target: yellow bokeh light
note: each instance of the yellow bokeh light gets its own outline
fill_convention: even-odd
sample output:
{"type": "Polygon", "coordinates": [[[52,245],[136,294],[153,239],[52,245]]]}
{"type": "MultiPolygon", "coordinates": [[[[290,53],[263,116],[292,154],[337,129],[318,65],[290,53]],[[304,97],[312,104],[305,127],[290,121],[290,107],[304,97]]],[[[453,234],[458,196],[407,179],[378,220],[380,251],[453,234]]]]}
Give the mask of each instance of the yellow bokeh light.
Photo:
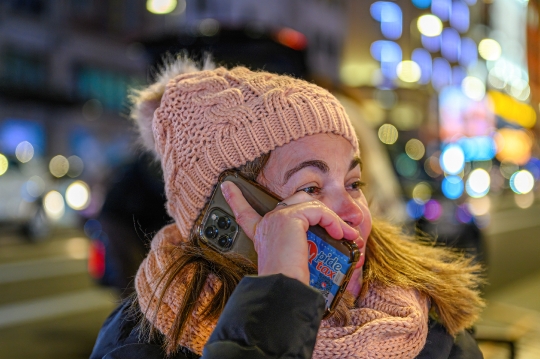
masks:
{"type": "Polygon", "coordinates": [[[7,157],[2,154],[0,154],[0,176],[4,174],[8,169],[9,167],[9,163],[7,157]]]}
{"type": "Polygon", "coordinates": [[[412,192],[412,196],[414,201],[420,204],[424,204],[430,200],[431,198],[432,193],[432,189],[430,185],[428,183],[424,182],[419,182],[421,183],[416,184],[412,192]]]}
{"type": "Polygon", "coordinates": [[[471,214],[475,216],[482,216],[488,214],[491,208],[491,201],[489,196],[483,196],[485,197],[477,198],[470,198],[468,201],[467,206],[471,214]]]}
{"type": "Polygon", "coordinates": [[[49,165],[49,169],[52,175],[58,178],[65,176],[68,173],[69,169],[69,162],[65,157],[61,155],[56,155],[58,156],[53,157],[50,162],[49,165]]]}
{"type": "Polygon", "coordinates": [[[177,4],[177,0],[147,0],[146,6],[148,11],[155,14],[167,14],[171,12],[176,8],[177,4]]]}
{"type": "Polygon", "coordinates": [[[499,59],[502,53],[502,50],[500,45],[497,41],[492,39],[487,38],[482,40],[481,40],[478,46],[478,52],[480,56],[486,60],[493,61],[499,59]]]}
{"type": "Polygon", "coordinates": [[[535,197],[534,192],[530,192],[523,194],[514,193],[514,200],[517,206],[523,209],[529,208],[534,202],[535,197]]]}
{"type": "Polygon", "coordinates": [[[89,204],[90,200],[90,190],[88,186],[85,182],[81,181],[76,181],[69,185],[66,191],[66,201],[68,205],[72,208],[76,210],[81,210],[87,208],[89,204]]]}
{"type": "Polygon", "coordinates": [[[419,160],[424,156],[425,152],[425,148],[423,144],[420,140],[416,139],[411,139],[406,143],[405,147],[405,151],[406,153],[410,158],[415,160],[419,160]]]}
{"type": "Polygon", "coordinates": [[[21,163],[25,163],[30,161],[33,158],[34,154],[34,148],[31,143],[27,141],[23,141],[17,145],[15,153],[17,158],[21,163]]]}
{"type": "Polygon", "coordinates": [[[386,144],[393,144],[397,141],[398,137],[398,132],[395,126],[394,126],[390,124],[384,124],[379,128],[378,132],[378,136],[381,141],[382,142],[386,144]]]}
{"type": "Polygon", "coordinates": [[[517,101],[511,97],[500,92],[494,91],[489,91],[488,96],[494,113],[509,122],[516,123],[525,128],[533,128],[537,119],[536,113],[533,107],[525,103],[517,101]]]}
{"type": "Polygon", "coordinates": [[[417,22],[417,26],[421,34],[426,36],[431,37],[437,36],[441,34],[443,27],[441,20],[435,15],[427,14],[428,15],[423,15],[419,17],[417,22]]]}
{"type": "Polygon", "coordinates": [[[56,191],[49,191],[45,196],[43,200],[44,209],[48,217],[54,220],[58,220],[64,215],[65,211],[64,199],[60,193],[56,191]]]}
{"type": "Polygon", "coordinates": [[[399,63],[396,69],[398,78],[404,82],[411,83],[417,82],[421,76],[421,70],[418,64],[413,61],[407,60],[399,63]]]}
{"type": "Polygon", "coordinates": [[[484,98],[485,94],[485,85],[483,81],[473,76],[468,76],[463,79],[461,87],[464,94],[471,99],[476,101],[480,101],[484,98]]]}
{"type": "Polygon", "coordinates": [[[502,162],[504,161],[508,161],[518,165],[524,165],[530,160],[533,142],[529,134],[523,130],[508,128],[501,128],[494,137],[497,149],[496,157],[502,162]]]}

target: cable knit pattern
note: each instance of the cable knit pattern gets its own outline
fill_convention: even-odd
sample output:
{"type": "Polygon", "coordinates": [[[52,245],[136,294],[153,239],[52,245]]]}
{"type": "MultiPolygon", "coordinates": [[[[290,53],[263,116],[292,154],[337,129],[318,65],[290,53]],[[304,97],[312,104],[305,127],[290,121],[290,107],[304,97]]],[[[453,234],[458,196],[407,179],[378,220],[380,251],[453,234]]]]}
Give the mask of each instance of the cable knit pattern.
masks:
{"type": "Polygon", "coordinates": [[[229,70],[224,68],[180,74],[168,82],[152,121],[152,130],[155,141],[155,149],[162,161],[169,214],[174,218],[182,237],[187,238],[194,223],[210,194],[221,172],[227,169],[238,167],[278,147],[307,135],[326,133],[338,134],[349,140],[356,150],[358,145],[354,130],[342,106],[334,96],[324,89],[299,79],[262,72],[254,72],[242,67],[229,70]]]}
{"type": "MultiPolygon", "coordinates": [[[[313,358],[319,359],[326,358],[415,358],[425,345],[428,329],[428,299],[416,291],[395,287],[386,288],[374,283],[360,303],[358,307],[351,310],[352,325],[341,327],[332,327],[328,321],[323,321],[317,337],[313,358]]],[[[179,254],[176,244],[184,238],[175,225],[169,225],[161,230],[152,241],[151,251],[141,266],[136,277],[136,287],[140,306],[145,315],[161,333],[167,335],[176,315],[179,303],[184,297],[186,290],[185,283],[175,280],[166,294],[157,316],[154,316],[159,294],[164,287],[158,283],[165,269],[179,254]]],[[[200,320],[201,311],[208,303],[220,285],[216,277],[211,276],[207,283],[180,341],[181,345],[200,355],[204,346],[215,326],[216,322],[207,322],[200,320]]],[[[188,275],[193,275],[187,267],[188,275]]]]}

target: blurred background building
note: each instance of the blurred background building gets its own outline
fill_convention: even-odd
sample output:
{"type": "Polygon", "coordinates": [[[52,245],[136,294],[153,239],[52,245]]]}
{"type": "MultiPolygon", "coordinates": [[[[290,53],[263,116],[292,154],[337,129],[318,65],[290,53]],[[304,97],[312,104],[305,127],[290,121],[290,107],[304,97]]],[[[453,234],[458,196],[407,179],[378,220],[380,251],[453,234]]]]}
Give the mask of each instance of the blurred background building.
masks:
{"type": "Polygon", "coordinates": [[[487,265],[489,286],[484,289],[491,303],[477,330],[486,358],[508,357],[514,349],[519,358],[540,358],[540,292],[539,191],[540,167],[537,118],[540,108],[540,0],[410,0],[388,1],[320,0],[5,0],[0,2],[0,292],[0,341],[9,358],[29,356],[34,348],[18,349],[26,340],[16,339],[32,337],[42,344],[39,352],[57,356],[59,344],[42,334],[51,330],[74,336],[63,357],[87,357],[102,319],[113,306],[115,297],[95,287],[95,282],[116,288],[122,296],[129,293],[131,279],[153,233],[170,220],[163,210],[163,193],[158,166],[136,147],[136,135],[127,117],[129,90],[148,84],[165,59],[182,52],[200,60],[209,54],[220,64],[248,66],[308,79],[334,92],[346,108],[360,137],[372,210],[379,215],[429,232],[444,244],[465,249],[487,265]]]}

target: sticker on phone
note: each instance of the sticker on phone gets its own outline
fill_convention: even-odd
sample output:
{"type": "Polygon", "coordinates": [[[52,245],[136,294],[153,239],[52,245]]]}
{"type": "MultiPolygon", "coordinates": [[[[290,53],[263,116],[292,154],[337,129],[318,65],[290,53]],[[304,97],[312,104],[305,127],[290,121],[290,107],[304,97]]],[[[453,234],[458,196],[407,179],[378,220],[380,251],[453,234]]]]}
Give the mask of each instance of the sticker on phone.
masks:
{"type": "Polygon", "coordinates": [[[310,286],[320,291],[323,295],[325,299],[327,308],[330,306],[340,287],[350,266],[349,257],[345,255],[329,244],[324,241],[316,235],[308,231],[307,234],[309,255],[308,262],[310,274],[310,286]]]}

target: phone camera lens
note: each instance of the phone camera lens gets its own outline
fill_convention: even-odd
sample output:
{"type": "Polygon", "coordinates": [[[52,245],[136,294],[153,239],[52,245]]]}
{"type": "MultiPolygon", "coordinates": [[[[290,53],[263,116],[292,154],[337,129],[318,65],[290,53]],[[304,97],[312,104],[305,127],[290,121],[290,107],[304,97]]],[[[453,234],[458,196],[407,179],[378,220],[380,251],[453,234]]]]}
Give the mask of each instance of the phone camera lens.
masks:
{"type": "Polygon", "coordinates": [[[218,245],[224,248],[228,248],[230,247],[232,243],[232,239],[230,236],[226,235],[223,235],[219,237],[218,241],[218,245]]]}
{"type": "Polygon", "coordinates": [[[231,223],[231,221],[229,217],[219,217],[217,224],[220,229],[227,229],[230,227],[231,223]]]}
{"type": "Polygon", "coordinates": [[[209,226],[205,228],[205,232],[204,232],[206,237],[213,239],[217,237],[218,233],[218,229],[216,227],[212,226],[209,226]]]}

